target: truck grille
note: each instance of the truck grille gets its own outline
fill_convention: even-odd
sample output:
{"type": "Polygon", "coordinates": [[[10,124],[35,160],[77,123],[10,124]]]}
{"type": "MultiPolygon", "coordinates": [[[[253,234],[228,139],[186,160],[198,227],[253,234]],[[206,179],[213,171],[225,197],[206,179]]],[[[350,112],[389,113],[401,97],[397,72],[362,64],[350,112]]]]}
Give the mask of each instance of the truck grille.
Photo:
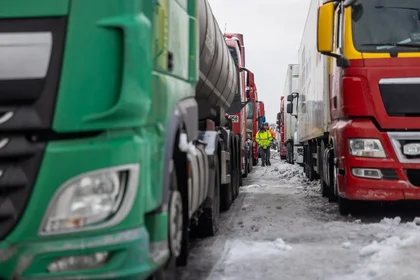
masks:
{"type": "Polygon", "coordinates": [[[41,162],[45,144],[32,143],[21,136],[12,136],[10,137],[2,137],[0,141],[0,220],[0,238],[4,238],[14,227],[24,210],[31,193],[32,187],[34,185],[41,162]]]}
{"type": "Polygon", "coordinates": [[[386,111],[388,116],[398,117],[399,116],[405,116],[409,117],[420,116],[420,106],[417,105],[420,104],[420,78],[399,78],[397,79],[382,79],[379,83],[379,88],[380,92],[384,105],[386,111]]]}
{"type": "Polygon", "coordinates": [[[6,237],[13,229],[22,215],[28,202],[39,171],[46,144],[37,142],[32,136],[51,130],[59,83],[66,29],[66,17],[52,17],[51,18],[9,19],[0,19],[0,240],[6,237]]]}

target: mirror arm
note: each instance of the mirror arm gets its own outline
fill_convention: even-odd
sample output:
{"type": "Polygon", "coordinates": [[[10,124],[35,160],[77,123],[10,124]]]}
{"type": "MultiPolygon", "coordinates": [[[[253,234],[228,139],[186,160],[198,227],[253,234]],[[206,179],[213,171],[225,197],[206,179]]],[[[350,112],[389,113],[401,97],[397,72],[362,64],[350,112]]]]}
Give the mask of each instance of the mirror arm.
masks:
{"type": "Polygon", "coordinates": [[[344,68],[348,68],[350,66],[350,62],[347,58],[340,54],[329,52],[321,52],[321,54],[328,56],[333,57],[337,59],[337,66],[344,68]]]}

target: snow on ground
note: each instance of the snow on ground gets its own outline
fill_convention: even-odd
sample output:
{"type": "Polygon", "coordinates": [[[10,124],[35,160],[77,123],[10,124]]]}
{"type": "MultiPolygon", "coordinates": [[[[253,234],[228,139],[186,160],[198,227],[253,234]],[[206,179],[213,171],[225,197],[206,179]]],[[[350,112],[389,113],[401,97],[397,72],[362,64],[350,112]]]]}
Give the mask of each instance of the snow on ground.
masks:
{"type": "Polygon", "coordinates": [[[380,280],[420,280],[420,219],[412,217],[409,223],[390,212],[386,218],[380,212],[375,216],[343,217],[338,214],[337,206],[329,203],[320,196],[319,182],[309,182],[304,176],[301,167],[280,162],[277,153],[273,153],[271,167],[255,167],[241,189],[241,193],[229,211],[222,214],[220,232],[216,237],[199,240],[190,253],[189,266],[179,271],[181,279],[234,280],[263,279],[272,280],[380,280]]]}

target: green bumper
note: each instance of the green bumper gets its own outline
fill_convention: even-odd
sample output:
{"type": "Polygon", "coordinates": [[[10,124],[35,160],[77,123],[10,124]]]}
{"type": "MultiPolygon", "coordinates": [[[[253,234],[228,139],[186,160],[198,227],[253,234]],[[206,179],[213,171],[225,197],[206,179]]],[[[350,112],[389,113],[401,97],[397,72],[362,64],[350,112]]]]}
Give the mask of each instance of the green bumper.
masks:
{"type": "Polygon", "coordinates": [[[146,279],[159,266],[151,261],[149,249],[149,235],[145,228],[141,227],[134,229],[118,232],[112,234],[72,239],[66,239],[51,241],[26,243],[13,246],[7,242],[0,243],[0,278],[9,279],[123,279],[146,279]],[[105,264],[99,268],[90,270],[61,273],[49,273],[47,270],[48,265],[58,258],[81,255],[86,255],[104,252],[109,253],[109,257],[105,264]]]}

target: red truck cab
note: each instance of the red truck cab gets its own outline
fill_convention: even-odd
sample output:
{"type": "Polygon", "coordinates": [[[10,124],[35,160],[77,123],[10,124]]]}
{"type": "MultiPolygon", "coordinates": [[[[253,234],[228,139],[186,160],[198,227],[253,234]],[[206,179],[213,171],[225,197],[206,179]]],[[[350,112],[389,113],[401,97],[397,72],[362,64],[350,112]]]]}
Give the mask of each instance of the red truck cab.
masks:
{"type": "Polygon", "coordinates": [[[328,194],[338,199],[340,212],[345,215],[357,209],[357,200],[393,201],[400,200],[420,199],[420,20],[419,16],[420,0],[397,1],[383,0],[377,5],[377,1],[367,0],[351,1],[341,1],[327,2],[318,9],[318,20],[317,47],[319,53],[329,56],[330,108],[331,123],[329,127],[329,147],[324,155],[324,167],[330,168],[330,172],[325,172],[328,194]]]}
{"type": "Polygon", "coordinates": [[[240,100],[243,107],[239,113],[230,115],[227,116],[232,120],[232,131],[240,136],[241,149],[241,160],[240,164],[242,172],[242,176],[246,178],[251,169],[251,162],[252,160],[247,151],[247,106],[246,106],[248,99],[247,82],[249,75],[254,75],[249,70],[245,68],[245,50],[243,38],[243,35],[238,33],[224,34],[225,41],[229,49],[230,53],[239,69],[239,88],[238,97],[240,100]]]}

